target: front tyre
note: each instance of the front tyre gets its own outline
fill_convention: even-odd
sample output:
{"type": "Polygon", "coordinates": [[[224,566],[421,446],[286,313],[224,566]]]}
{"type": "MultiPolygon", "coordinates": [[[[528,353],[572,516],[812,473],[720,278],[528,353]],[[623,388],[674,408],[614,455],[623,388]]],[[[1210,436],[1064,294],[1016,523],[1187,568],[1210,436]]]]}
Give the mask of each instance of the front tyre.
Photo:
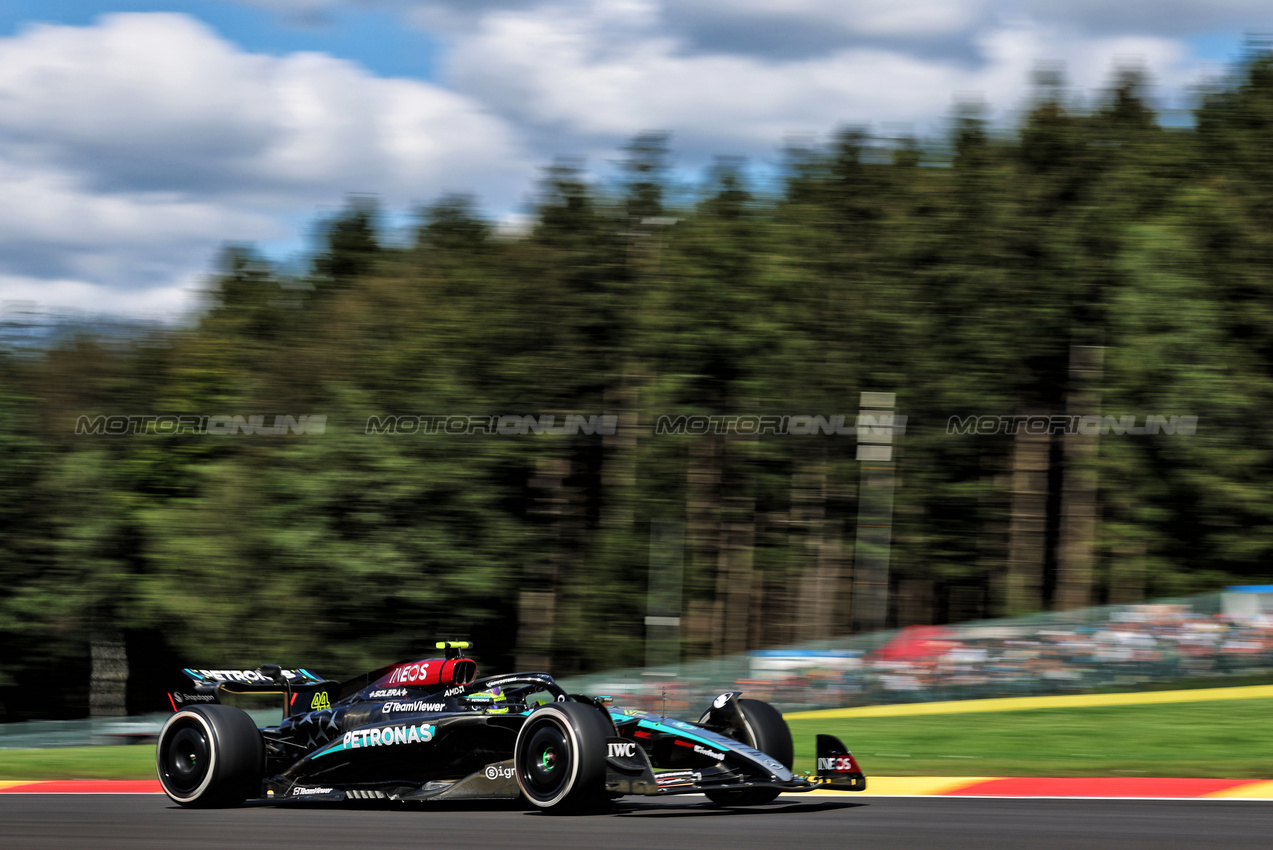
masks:
{"type": "Polygon", "coordinates": [[[265,760],[264,742],[252,718],[239,708],[212,704],[183,708],[167,720],[159,734],[156,759],[158,776],[164,791],[172,800],[182,806],[207,808],[237,806],[247,798],[259,795],[265,760]]]}
{"type": "Polygon", "coordinates": [[[598,808],[608,800],[605,790],[605,766],[606,738],[611,732],[609,720],[596,708],[583,703],[561,702],[541,706],[528,716],[516,739],[514,757],[517,782],[524,796],[534,806],[555,813],[576,813],[598,808]]]}
{"type": "MultiPolygon", "coordinates": [[[[728,736],[768,755],[779,761],[790,771],[794,761],[794,747],[789,728],[782,716],[773,706],[764,701],[739,698],[737,702],[742,721],[725,732],[728,736]]],[[[757,805],[771,802],[780,794],[779,788],[751,788],[736,790],[708,790],[704,792],[711,801],[719,805],[757,805]]]]}

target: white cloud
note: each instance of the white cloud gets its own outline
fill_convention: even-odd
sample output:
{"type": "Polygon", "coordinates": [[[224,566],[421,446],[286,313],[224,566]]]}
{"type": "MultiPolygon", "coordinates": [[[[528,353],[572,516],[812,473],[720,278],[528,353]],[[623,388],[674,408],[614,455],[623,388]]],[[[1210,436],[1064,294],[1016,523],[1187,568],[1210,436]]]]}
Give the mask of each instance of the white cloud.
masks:
{"type": "Polygon", "coordinates": [[[1246,32],[1264,32],[1273,22],[1273,8],[1264,0],[1126,0],[1120,3],[1110,3],[1105,0],[1068,0],[1064,2],[1049,0],[1029,0],[1025,3],[1010,3],[1000,0],[1003,14],[1027,15],[1038,20],[1063,23],[1080,31],[1094,35],[1131,32],[1149,35],[1178,37],[1227,31],[1246,32]]]}
{"type": "Polygon", "coordinates": [[[473,190],[509,203],[533,173],[512,129],[473,100],[425,82],[376,77],[351,62],[312,52],[279,57],[245,53],[191,17],[177,14],[119,14],[87,27],[39,25],[0,41],[0,177],[0,300],[31,286],[19,282],[47,278],[58,299],[76,291],[71,282],[119,293],[121,307],[134,304],[124,292],[145,289],[158,304],[189,288],[187,283],[222,241],[285,239],[284,219],[299,209],[333,203],[349,192],[377,194],[393,207],[426,201],[445,191],[473,190]]]}
{"type": "MultiPolygon", "coordinates": [[[[618,8],[640,5],[651,9],[665,35],[681,41],[686,50],[784,58],[807,57],[854,46],[870,46],[968,59],[980,38],[993,29],[1030,22],[1042,27],[1064,26],[1093,39],[1125,35],[1176,37],[1218,32],[1265,32],[1273,22],[1273,11],[1265,0],[1125,0],[1119,4],[1098,0],[760,0],[570,0],[577,16],[596,17],[611,14],[618,8]]],[[[532,12],[558,0],[285,0],[237,0],[244,4],[273,10],[292,18],[319,17],[338,6],[350,9],[396,9],[417,25],[461,38],[489,15],[507,11],[532,12]]]]}
{"type": "MultiPolygon", "coordinates": [[[[993,108],[1015,108],[1029,86],[1031,72],[1041,60],[1058,60],[1070,68],[1069,79],[1080,89],[1096,89],[1107,82],[1115,60],[1136,57],[1165,83],[1180,84],[1191,72],[1181,64],[1186,52],[1180,42],[1152,37],[1085,38],[1065,28],[1022,25],[994,29],[980,35],[975,46],[980,60],[973,65],[937,57],[923,58],[878,47],[855,47],[803,60],[774,61],[755,56],[685,53],[680,43],[639,15],[616,16],[610,4],[590,16],[580,15],[578,5],[563,5],[488,15],[478,31],[454,50],[449,69],[457,85],[498,109],[516,124],[554,130],[563,136],[616,142],[646,128],[673,130],[679,145],[716,153],[751,153],[770,150],[791,133],[823,132],[843,124],[908,124],[921,133],[934,132],[956,93],[979,92],[993,108]]],[[[627,12],[642,4],[624,3],[627,12]]]]}
{"type": "Polygon", "coordinates": [[[668,33],[675,32],[694,50],[737,53],[774,58],[812,57],[851,47],[871,46],[904,52],[914,56],[942,56],[967,63],[975,60],[977,42],[993,31],[1008,27],[1033,26],[1045,30],[1063,28],[1083,39],[1099,40],[1123,36],[1179,38],[1208,33],[1264,31],[1273,23],[1273,10],[1265,0],[1126,0],[1117,4],[1099,0],[925,0],[804,0],[662,0],[668,33]]]}
{"type": "Polygon", "coordinates": [[[480,176],[492,160],[505,162],[517,155],[513,133],[474,102],[425,82],[376,78],[353,63],[314,52],[277,57],[244,53],[194,19],[178,14],[122,14],[107,16],[94,27],[38,26],[15,38],[0,40],[0,128],[8,157],[70,169],[95,185],[215,193],[275,194],[281,203],[295,202],[297,195],[324,200],[334,191],[411,193],[430,189],[429,181],[480,176]]]}
{"type": "Polygon", "coordinates": [[[380,78],[353,61],[315,52],[275,56],[246,52],[189,15],[109,14],[92,26],[35,26],[0,42],[0,254],[0,302],[17,292],[98,303],[116,293],[121,309],[186,299],[218,246],[226,241],[295,241],[296,224],[351,192],[376,194],[396,210],[447,191],[473,191],[493,212],[506,217],[533,182],[536,166],[559,154],[614,158],[616,147],[643,129],[671,130],[682,165],[717,153],[768,157],[789,135],[819,135],[846,124],[907,127],[921,136],[938,132],[955,96],[977,93],[1000,115],[1021,105],[1039,62],[1061,63],[1073,88],[1086,92],[1104,85],[1117,62],[1140,61],[1165,92],[1179,92],[1200,74],[1180,36],[1214,23],[1267,28],[1266,4],[1252,0],[1128,0],[1123,4],[990,0],[457,0],[236,0],[303,20],[338,8],[396,9],[443,45],[441,82],[380,78]]]}
{"type": "Polygon", "coordinates": [[[83,280],[0,275],[0,320],[30,308],[39,308],[34,312],[90,318],[101,315],[125,316],[158,321],[174,321],[188,316],[206,287],[205,277],[198,275],[175,281],[167,285],[140,290],[120,290],[83,280]]]}
{"type": "Polygon", "coordinates": [[[791,36],[795,29],[810,28],[844,37],[884,37],[920,40],[935,36],[966,33],[983,20],[992,5],[991,0],[893,0],[889,2],[874,0],[786,0],[776,3],[765,0],[733,0],[724,4],[713,0],[667,0],[665,7],[668,18],[693,30],[705,30],[711,26],[737,30],[740,24],[749,24],[776,41],[779,36],[791,36]]]}

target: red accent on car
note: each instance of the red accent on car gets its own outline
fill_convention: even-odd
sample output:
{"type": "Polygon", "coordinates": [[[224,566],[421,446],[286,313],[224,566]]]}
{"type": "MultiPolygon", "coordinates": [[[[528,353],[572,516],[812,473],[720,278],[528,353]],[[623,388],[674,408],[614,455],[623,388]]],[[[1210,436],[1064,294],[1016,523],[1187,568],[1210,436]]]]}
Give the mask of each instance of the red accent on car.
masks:
{"type": "Polygon", "coordinates": [[[454,659],[426,659],[395,665],[374,683],[375,687],[384,688],[410,686],[457,685],[469,684],[477,678],[477,665],[473,660],[464,658],[454,659]]]}
{"type": "Polygon", "coordinates": [[[454,658],[444,661],[441,677],[444,684],[455,685],[466,685],[476,680],[478,673],[477,663],[471,659],[463,658],[454,658]]]}
{"type": "Polygon", "coordinates": [[[172,693],[168,693],[167,695],[169,699],[175,714],[177,712],[177,708],[173,699],[172,693]]]}

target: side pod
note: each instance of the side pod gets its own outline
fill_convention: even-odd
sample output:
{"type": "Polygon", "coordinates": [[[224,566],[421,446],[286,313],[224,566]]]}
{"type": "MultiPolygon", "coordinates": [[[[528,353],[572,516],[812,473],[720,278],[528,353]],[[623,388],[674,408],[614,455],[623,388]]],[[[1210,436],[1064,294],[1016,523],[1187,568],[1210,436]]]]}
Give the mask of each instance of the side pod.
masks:
{"type": "Polygon", "coordinates": [[[854,757],[844,744],[836,736],[821,734],[816,735],[817,779],[822,787],[840,790],[861,791],[866,790],[866,779],[854,757]]]}

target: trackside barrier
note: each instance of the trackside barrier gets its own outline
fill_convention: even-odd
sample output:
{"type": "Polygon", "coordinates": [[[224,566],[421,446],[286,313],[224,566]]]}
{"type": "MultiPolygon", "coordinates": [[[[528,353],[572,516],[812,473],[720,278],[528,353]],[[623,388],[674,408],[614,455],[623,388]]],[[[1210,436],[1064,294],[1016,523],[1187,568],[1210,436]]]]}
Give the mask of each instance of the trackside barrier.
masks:
{"type": "Polygon", "coordinates": [[[1216,688],[1239,676],[1273,673],[1273,587],[1260,587],[1134,605],[1108,606],[946,626],[926,626],[776,647],[737,655],[657,668],[637,668],[566,679],[561,683],[573,692],[613,694],[618,702],[678,714],[701,711],[707,700],[728,689],[772,702],[785,712],[869,705],[1082,693],[1104,690],[1136,690],[1146,685],[1194,680],[1216,688]]]}
{"type": "MultiPolygon", "coordinates": [[[[560,680],[571,692],[614,695],[616,703],[685,716],[700,712],[711,698],[729,689],[772,702],[785,712],[872,705],[1135,690],[1150,684],[1193,680],[1210,687],[1222,687],[1235,677],[1273,673],[1273,586],[1252,586],[1212,594],[1133,605],[1100,607],[946,626],[925,626],[775,647],[707,660],[653,668],[635,668],[560,680]]],[[[167,713],[133,717],[0,724],[0,749],[117,744],[153,740],[167,713]]],[[[261,726],[278,722],[278,711],[253,712],[261,726]]]]}
{"type": "MultiPolygon", "coordinates": [[[[153,744],[170,713],[153,713],[147,715],[55,721],[30,721],[0,724],[0,750],[131,744],[153,744]]],[[[278,722],[278,711],[249,711],[260,726],[278,722]]]]}

